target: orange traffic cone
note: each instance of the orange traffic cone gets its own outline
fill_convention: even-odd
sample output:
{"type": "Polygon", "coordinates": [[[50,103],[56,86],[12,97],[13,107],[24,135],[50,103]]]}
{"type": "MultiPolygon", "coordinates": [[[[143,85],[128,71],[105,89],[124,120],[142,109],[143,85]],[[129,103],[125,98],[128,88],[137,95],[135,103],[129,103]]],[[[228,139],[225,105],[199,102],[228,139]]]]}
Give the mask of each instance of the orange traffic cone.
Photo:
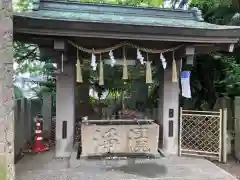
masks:
{"type": "Polygon", "coordinates": [[[33,152],[37,153],[40,152],[46,151],[50,149],[49,148],[43,144],[43,137],[41,136],[42,132],[42,124],[38,121],[37,120],[35,130],[35,134],[33,148],[33,152]]]}

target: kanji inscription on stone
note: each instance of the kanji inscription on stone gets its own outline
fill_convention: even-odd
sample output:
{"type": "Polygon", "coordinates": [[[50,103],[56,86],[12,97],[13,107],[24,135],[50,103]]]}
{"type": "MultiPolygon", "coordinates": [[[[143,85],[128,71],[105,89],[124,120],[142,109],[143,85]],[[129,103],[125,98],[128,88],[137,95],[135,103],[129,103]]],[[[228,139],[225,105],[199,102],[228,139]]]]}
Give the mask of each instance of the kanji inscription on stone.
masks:
{"type": "Polygon", "coordinates": [[[143,153],[150,152],[150,148],[148,146],[148,128],[144,128],[138,127],[136,128],[130,129],[129,136],[129,141],[130,139],[129,143],[130,149],[132,152],[140,152],[138,153],[142,152],[143,153]]]}
{"type": "Polygon", "coordinates": [[[93,141],[94,140],[95,140],[97,145],[96,144],[95,151],[97,153],[102,153],[113,152],[115,151],[118,144],[120,144],[119,136],[117,130],[115,128],[111,128],[106,131],[102,131],[98,129],[97,128],[96,133],[97,137],[94,137],[93,141]]]}

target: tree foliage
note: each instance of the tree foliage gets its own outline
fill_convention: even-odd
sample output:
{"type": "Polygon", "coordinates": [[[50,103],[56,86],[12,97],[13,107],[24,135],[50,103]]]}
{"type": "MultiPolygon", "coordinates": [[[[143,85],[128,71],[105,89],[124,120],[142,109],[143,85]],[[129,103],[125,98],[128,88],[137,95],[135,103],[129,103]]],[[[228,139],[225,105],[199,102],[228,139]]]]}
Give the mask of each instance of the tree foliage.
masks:
{"type": "MultiPolygon", "coordinates": [[[[201,55],[196,57],[196,64],[193,68],[192,73],[192,90],[193,94],[192,103],[194,108],[203,109],[212,109],[218,97],[225,96],[232,97],[240,95],[240,88],[239,84],[240,76],[239,72],[240,68],[239,63],[239,49],[237,46],[234,53],[228,53],[218,52],[205,55],[201,55]]],[[[210,23],[225,25],[236,25],[240,24],[240,20],[237,13],[240,9],[240,0],[193,0],[190,6],[195,6],[202,10],[204,20],[210,23]]]]}

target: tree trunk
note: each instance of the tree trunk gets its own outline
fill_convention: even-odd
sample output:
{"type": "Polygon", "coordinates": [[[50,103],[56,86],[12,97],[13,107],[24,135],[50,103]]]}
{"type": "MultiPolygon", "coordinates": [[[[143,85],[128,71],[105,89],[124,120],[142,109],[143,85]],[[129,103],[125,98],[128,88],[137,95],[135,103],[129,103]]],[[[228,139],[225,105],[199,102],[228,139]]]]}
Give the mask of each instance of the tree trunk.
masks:
{"type": "Polygon", "coordinates": [[[240,9],[240,0],[232,0],[232,6],[237,9],[240,9]]]}
{"type": "Polygon", "coordinates": [[[13,55],[12,38],[13,34],[12,11],[12,0],[0,0],[0,43],[0,55],[1,59],[0,64],[0,107],[1,111],[0,122],[0,179],[7,180],[15,180],[14,155],[14,119],[13,104],[14,106],[13,97],[13,84],[12,80],[13,74],[13,55]]]}
{"type": "Polygon", "coordinates": [[[76,117],[78,118],[84,116],[89,116],[91,109],[90,103],[89,90],[89,84],[87,83],[81,83],[83,84],[78,84],[76,90],[77,91],[76,94],[76,117]]]}

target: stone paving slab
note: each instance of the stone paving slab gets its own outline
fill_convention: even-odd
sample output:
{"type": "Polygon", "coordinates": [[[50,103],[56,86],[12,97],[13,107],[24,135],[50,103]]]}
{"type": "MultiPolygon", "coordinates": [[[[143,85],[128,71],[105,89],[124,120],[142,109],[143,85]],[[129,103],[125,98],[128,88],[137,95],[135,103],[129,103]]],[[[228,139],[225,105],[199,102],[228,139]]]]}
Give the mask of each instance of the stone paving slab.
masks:
{"type": "Polygon", "coordinates": [[[236,178],[207,160],[182,157],[172,157],[148,160],[149,159],[125,160],[80,160],[78,166],[69,169],[69,163],[67,159],[54,159],[52,151],[45,153],[33,156],[26,156],[16,165],[16,180],[151,180],[215,180],[238,180],[236,178]]]}
{"type": "Polygon", "coordinates": [[[224,163],[213,162],[216,164],[216,165],[223,169],[231,174],[232,174],[238,178],[240,180],[240,163],[235,159],[236,158],[232,156],[228,156],[227,163],[222,164],[224,163]]]}

